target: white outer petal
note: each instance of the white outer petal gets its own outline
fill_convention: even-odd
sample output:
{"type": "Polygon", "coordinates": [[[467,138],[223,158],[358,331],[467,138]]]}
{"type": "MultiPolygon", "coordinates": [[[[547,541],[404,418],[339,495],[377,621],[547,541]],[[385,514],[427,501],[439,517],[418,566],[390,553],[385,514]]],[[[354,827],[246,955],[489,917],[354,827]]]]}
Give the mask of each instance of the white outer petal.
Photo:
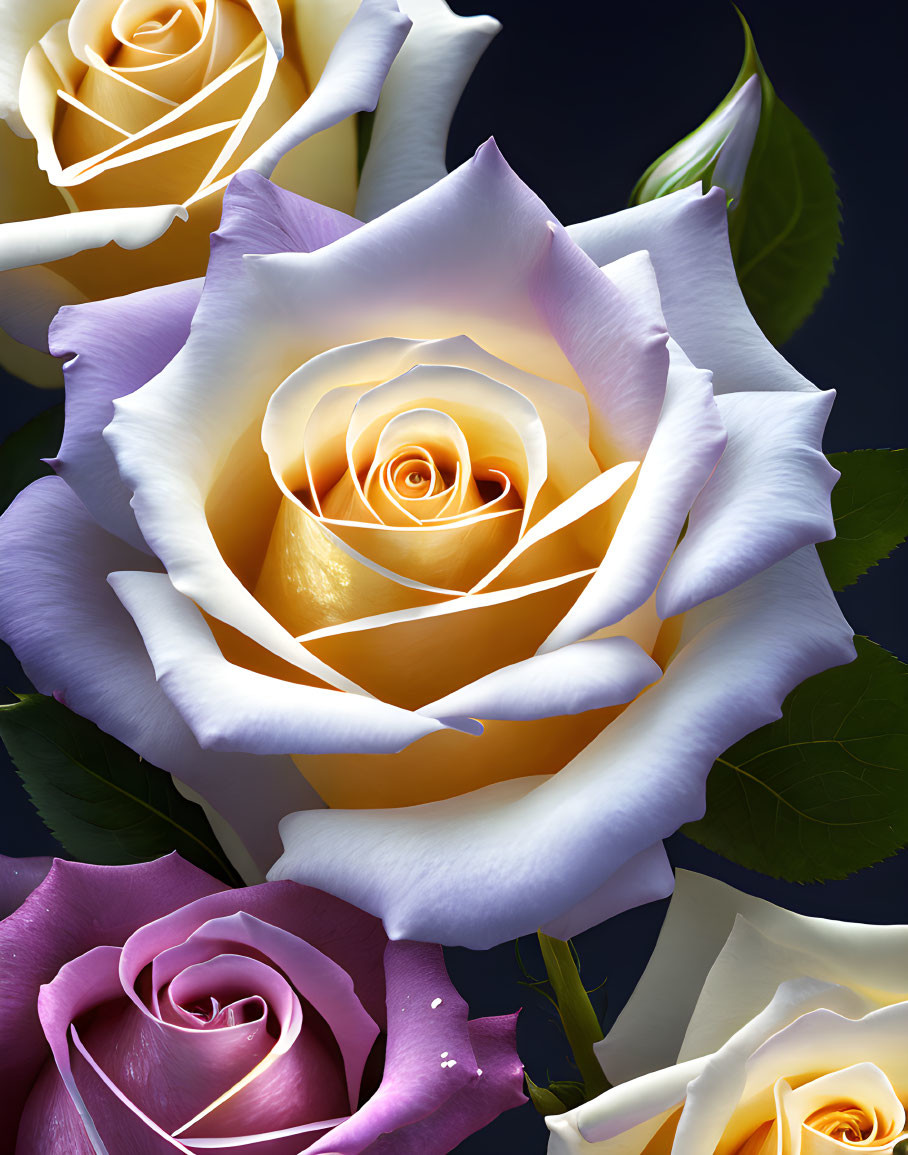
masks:
{"type": "Polygon", "coordinates": [[[657,609],[663,619],[683,612],[698,603],[721,594],[804,546],[835,537],[829,494],[839,475],[822,455],[822,435],[834,397],[834,391],[802,393],[740,393],[720,395],[716,401],[729,441],[715,470],[691,507],[688,529],[669,562],[657,592],[657,609]]]}
{"type": "Polygon", "coordinates": [[[59,477],[41,478],[21,493],[0,521],[0,571],[0,627],[18,655],[29,678],[42,694],[60,693],[67,704],[152,762],[203,794],[242,841],[246,850],[234,863],[243,872],[251,854],[257,873],[243,876],[256,882],[278,851],[277,821],[289,809],[322,805],[287,755],[267,757],[203,751],[155,679],[154,670],[137,629],[104,580],[112,568],[149,564],[150,560],[94,523],[82,505],[59,477]],[[250,801],[250,781],[255,781],[254,806],[250,801]]]}
{"type": "MultiPolygon", "coordinates": [[[[762,1047],[783,1037],[786,1029],[808,1020],[812,1014],[830,1007],[839,1014],[860,1014],[860,1004],[848,990],[807,978],[785,983],[775,992],[770,1003],[714,1054],[649,1073],[621,1084],[568,1113],[547,1119],[550,1130],[559,1138],[549,1145],[549,1155],[569,1152],[587,1155],[638,1155],[672,1109],[684,1102],[684,1111],[672,1149],[673,1155],[701,1155],[712,1150],[743,1094],[748,1081],[750,1060],[762,1047]]],[[[774,1057],[779,1074],[785,1064],[776,1049],[774,1057]]]]}
{"type": "Polygon", "coordinates": [[[167,575],[133,571],[109,574],[108,580],[138,626],[155,669],[158,683],[177,707],[203,749],[262,754],[296,754],[396,752],[426,734],[442,728],[441,724],[364,695],[307,686],[251,671],[225,660],[197,606],[174,589],[167,575]]]}
{"type": "Polygon", "coordinates": [[[716,187],[703,197],[699,184],[650,202],[568,228],[568,233],[600,266],[639,249],[648,250],[654,264],[669,332],[695,364],[713,371],[715,393],[776,390],[810,390],[814,388],[767,340],[748,310],[737,281],[727,238],[727,220],[724,191],[716,187]]]}
{"type": "Polygon", "coordinates": [[[674,894],[654,952],[634,992],[597,1052],[609,1079],[622,1082],[690,1055],[714,1050],[751,1015],[765,1005],[779,982],[805,974],[858,989],[879,1005],[908,997],[908,927],[854,924],[804,916],[743,893],[715,879],[679,869],[674,894]],[[731,966],[738,976],[732,988],[727,977],[731,966]]]}
{"type": "Polygon", "coordinates": [[[0,40],[0,118],[6,120],[17,135],[26,136],[27,132],[18,111],[19,82],[25,57],[33,45],[37,43],[54,23],[71,15],[77,0],[5,0],[0,11],[4,32],[0,40]]]}
{"type": "Polygon", "coordinates": [[[420,709],[418,713],[434,718],[517,719],[525,720],[580,713],[585,711],[628,702],[663,675],[661,669],[631,638],[618,636],[581,642],[501,668],[420,709]]]}
{"type": "Polygon", "coordinates": [[[296,145],[357,112],[375,108],[386,72],[408,33],[409,21],[399,11],[395,0],[364,0],[338,40],[314,90],[298,111],[268,140],[240,166],[240,171],[252,169],[269,177],[280,160],[296,145]]]}
{"type": "Polygon", "coordinates": [[[674,874],[661,840],[642,851],[629,860],[596,891],[556,918],[538,928],[550,936],[566,940],[626,910],[665,898],[673,892],[674,874]]]}
{"type": "Polygon", "coordinates": [[[851,638],[813,549],[809,547],[735,590],[692,611],[687,618],[687,636],[659,683],[643,694],[566,767],[553,776],[505,782],[441,802],[395,809],[321,812],[315,821],[304,814],[289,815],[280,826],[286,852],[269,873],[326,889],[383,918],[389,935],[481,949],[553,922],[614,880],[626,885],[619,872],[634,857],[703,811],[706,776],[715,757],[743,734],[779,716],[781,702],[793,686],[811,674],[854,657],[851,638]]]}
{"type": "Polygon", "coordinates": [[[135,208],[100,209],[16,222],[0,223],[0,271],[54,261],[113,242],[125,249],[138,249],[155,241],[165,232],[176,218],[187,219],[187,211],[179,204],[135,208]]]}
{"type": "Polygon", "coordinates": [[[445,149],[451,119],[464,88],[481,55],[500,28],[498,21],[488,16],[463,17],[454,14],[443,0],[401,0],[401,9],[413,20],[413,27],[385,82],[377,109],[368,154],[361,174],[356,215],[366,222],[431,186],[446,174],[445,149]]]}

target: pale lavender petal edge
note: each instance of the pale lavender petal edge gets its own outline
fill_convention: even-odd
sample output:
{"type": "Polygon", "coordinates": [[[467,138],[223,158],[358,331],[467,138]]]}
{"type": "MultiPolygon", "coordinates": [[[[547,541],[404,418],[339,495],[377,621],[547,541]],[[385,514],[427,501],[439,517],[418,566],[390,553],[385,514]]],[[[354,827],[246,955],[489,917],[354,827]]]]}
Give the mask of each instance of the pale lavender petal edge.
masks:
{"type": "Polygon", "coordinates": [[[53,355],[71,358],[64,364],[66,420],[61,448],[51,463],[102,527],[140,549],[146,548],[129,504],[131,493],[121,480],[112,454],[101,433],[114,415],[113,399],[132,393],[158,373],[185,343],[202,290],[202,278],[149,289],[121,297],[65,307],[57,314],[50,328],[49,341],[53,355]]]}
{"type": "Polygon", "coordinates": [[[277,821],[295,805],[310,806],[315,798],[288,756],[257,756],[203,751],[174,706],[160,688],[138,630],[106,581],[109,572],[122,568],[143,569],[156,563],[97,525],[61,477],[40,478],[20,494],[0,519],[0,635],[14,650],[30,680],[40,692],[53,695],[159,767],[174,774],[209,801],[238,834],[260,872],[266,870],[280,850],[277,821]],[[250,807],[249,781],[256,781],[256,807],[250,807]]]}

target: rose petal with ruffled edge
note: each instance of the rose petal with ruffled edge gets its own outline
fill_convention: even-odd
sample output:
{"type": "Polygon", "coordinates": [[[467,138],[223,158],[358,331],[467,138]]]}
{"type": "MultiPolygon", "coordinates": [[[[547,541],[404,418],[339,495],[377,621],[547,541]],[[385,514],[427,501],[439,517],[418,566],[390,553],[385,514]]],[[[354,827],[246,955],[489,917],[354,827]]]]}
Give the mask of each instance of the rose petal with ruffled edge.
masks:
{"type": "Polygon", "coordinates": [[[601,565],[567,614],[540,647],[541,654],[577,641],[615,623],[642,605],[653,592],[683,529],[691,504],[711,475],[726,446],[727,435],[713,395],[710,373],[695,368],[672,339],[668,340],[671,359],[662,410],[631,495],[601,565]]]}
{"type": "Polygon", "coordinates": [[[477,1066],[467,1019],[468,1009],[447,975],[440,947],[425,943],[402,942],[388,944],[385,953],[387,1024],[387,1046],[382,1085],[355,1115],[311,1146],[311,1155],[356,1155],[385,1133],[396,1131],[431,1114],[457,1092],[477,1081],[477,1066]]]}
{"type": "Polygon", "coordinates": [[[538,929],[549,935],[566,941],[589,928],[627,910],[667,897],[672,893],[675,881],[672,868],[661,841],[635,855],[624,864],[593,893],[538,929]]]}
{"type": "Polygon", "coordinates": [[[414,23],[385,80],[375,118],[367,157],[360,178],[356,214],[361,220],[370,220],[427,188],[446,175],[445,148],[451,119],[464,87],[483,52],[500,29],[498,21],[488,16],[462,16],[454,14],[443,0],[402,0],[401,8],[414,23]]]}
{"type": "Polygon", "coordinates": [[[680,869],[676,874],[676,886],[656,947],[634,992],[605,1039],[595,1047],[604,1069],[612,1081],[622,1082],[677,1060],[680,1051],[685,1058],[714,1050],[725,1041],[713,1033],[743,1022],[766,1005],[778,984],[806,972],[822,980],[850,986],[867,996],[894,1002],[908,998],[908,980],[902,960],[908,953],[908,927],[845,923],[801,915],[743,893],[715,879],[680,869]],[[697,916],[698,936],[688,934],[691,919],[697,916]]]}
{"type": "Polygon", "coordinates": [[[268,867],[280,848],[275,823],[298,800],[303,806],[322,805],[287,756],[264,757],[204,752],[155,680],[154,669],[133,622],[105,581],[109,572],[123,566],[146,566],[151,559],[99,528],[60,478],[43,478],[21,493],[0,520],[0,633],[15,650],[30,680],[41,693],[61,695],[63,701],[151,761],[199,790],[237,831],[247,850],[236,865],[249,878],[249,854],[260,872],[268,867]],[[249,806],[249,776],[256,781],[256,807],[249,806]]]}
{"type": "Polygon", "coordinates": [[[663,619],[681,613],[699,603],[718,596],[802,547],[835,537],[829,494],[839,475],[822,455],[822,435],[834,397],[834,391],[782,394],[777,392],[725,394],[715,399],[729,442],[716,468],[691,507],[687,531],[668,564],[657,594],[657,610],[663,619]]]}
{"type": "MultiPolygon", "coordinates": [[[[533,930],[586,900],[597,889],[611,914],[626,904],[603,884],[634,856],[702,813],[706,776],[716,756],[743,733],[778,717],[781,703],[792,687],[813,673],[853,658],[852,636],[829,589],[814,550],[808,547],[737,589],[690,612],[680,648],[659,683],[642,695],[571,763],[551,778],[504,783],[442,802],[385,811],[324,811],[315,823],[304,814],[288,816],[280,825],[286,851],[269,874],[322,886],[383,917],[391,938],[419,938],[480,949],[533,930]],[[640,791],[639,766],[647,766],[648,790],[640,791]]],[[[589,907],[590,924],[600,921],[589,907]]]]}
{"type": "Polygon", "coordinates": [[[630,701],[662,676],[662,670],[635,642],[625,637],[611,637],[578,643],[501,668],[420,709],[419,714],[446,720],[461,718],[528,720],[582,712],[630,701]]]}
{"type": "Polygon", "coordinates": [[[101,526],[144,551],[145,547],[129,505],[131,494],[120,479],[113,457],[100,433],[113,416],[113,399],[138,389],[165,366],[184,343],[201,293],[201,278],[60,311],[51,326],[49,345],[55,356],[65,356],[79,349],[64,368],[66,383],[66,418],[63,440],[53,466],[101,526]]]}
{"type": "Polygon", "coordinates": [[[281,158],[300,142],[358,112],[374,109],[382,89],[383,82],[410,29],[410,21],[400,11],[395,0],[363,0],[351,21],[338,40],[314,90],[295,115],[241,165],[243,170],[254,170],[269,177],[281,158]]]}
{"type": "Polygon", "coordinates": [[[646,452],[657,426],[664,401],[669,367],[668,334],[660,307],[658,290],[649,259],[645,253],[626,258],[621,270],[628,281],[645,277],[649,283],[645,292],[628,293],[593,263],[560,226],[551,225],[554,241],[538,272],[540,308],[581,380],[595,418],[592,447],[604,467],[629,457],[639,458],[646,452]],[[635,271],[627,265],[635,260],[635,271]]]}
{"type": "Polygon", "coordinates": [[[640,250],[647,250],[654,264],[668,330],[694,364],[711,369],[716,393],[777,390],[810,390],[814,388],[770,343],[759,328],[746,305],[737,280],[728,243],[725,191],[714,187],[704,196],[699,184],[636,207],[568,227],[568,235],[600,266],[640,250]]]}
{"type": "Polygon", "coordinates": [[[178,205],[102,209],[0,224],[0,270],[7,270],[54,261],[113,242],[125,249],[137,249],[152,243],[165,232],[176,218],[186,220],[188,216],[185,209],[178,205]]]}
{"type": "Polygon", "coordinates": [[[116,572],[107,579],[137,624],[154,667],[158,683],[180,712],[203,749],[266,754],[286,751],[296,753],[333,753],[339,749],[362,753],[394,753],[427,734],[442,728],[443,724],[362,694],[311,686],[261,674],[225,660],[201,614],[191,601],[175,591],[167,576],[141,572],[116,572]]]}

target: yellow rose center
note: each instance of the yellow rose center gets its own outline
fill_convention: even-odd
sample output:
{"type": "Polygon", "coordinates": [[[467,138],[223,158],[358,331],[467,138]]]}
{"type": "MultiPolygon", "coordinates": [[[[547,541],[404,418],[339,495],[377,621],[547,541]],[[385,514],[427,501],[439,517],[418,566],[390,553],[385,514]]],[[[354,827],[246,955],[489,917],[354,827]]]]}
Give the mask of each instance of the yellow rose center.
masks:
{"type": "Polygon", "coordinates": [[[884,1070],[869,1061],[821,1075],[779,1078],[765,1093],[765,1098],[740,1109],[727,1128],[726,1136],[716,1149],[715,1155],[774,1155],[791,1150],[792,1136],[798,1135],[801,1155],[831,1155],[832,1151],[853,1148],[861,1151],[890,1153],[905,1133],[905,1109],[884,1070]],[[760,1105],[774,1103],[774,1118],[763,1114],[760,1105]]]}
{"type": "MultiPolygon", "coordinates": [[[[25,57],[20,88],[20,114],[38,145],[38,162],[70,211],[180,204],[188,210],[189,222],[177,221],[155,243],[136,250],[105,248],[103,262],[91,249],[50,266],[89,296],[108,296],[204,274],[209,252],[209,233],[218,226],[222,193],[230,176],[293,117],[305,103],[323,65],[324,45],[316,65],[306,61],[299,19],[291,15],[283,23],[283,43],[269,41],[248,0],[79,0],[70,18],[55,23],[25,57]]],[[[356,189],[356,134],[352,117],[299,144],[279,166],[278,180],[299,193],[348,212],[352,211],[356,189]]],[[[339,14],[326,14],[322,22],[343,24],[339,14]]]]}
{"type": "Polygon", "coordinates": [[[805,1126],[819,1133],[827,1135],[841,1142],[853,1144],[862,1143],[873,1135],[876,1129],[876,1120],[872,1118],[860,1107],[843,1103],[822,1108],[805,1120],[805,1126]]]}
{"type": "MultiPolygon", "coordinates": [[[[223,558],[264,608],[309,652],[370,694],[401,708],[417,710],[497,670],[530,659],[565,615],[604,556],[634,484],[637,463],[601,464],[591,451],[587,400],[567,387],[521,376],[523,391],[507,381],[517,371],[502,362],[497,377],[479,367],[421,359],[452,354],[446,342],[384,338],[321,353],[292,373],[272,396],[262,427],[250,426],[211,490],[205,512],[223,558]]],[[[301,770],[329,805],[349,807],[403,805],[452,796],[502,779],[559,771],[626,707],[611,705],[581,713],[525,720],[484,719],[482,735],[447,728],[390,755],[329,754],[300,758],[301,770]]],[[[678,640],[678,623],[660,621],[652,599],[603,635],[628,636],[663,665],[678,640]]],[[[214,634],[228,660],[278,677],[320,684],[211,619],[214,634]]],[[[463,354],[479,359],[483,352],[472,345],[463,354]]]]}

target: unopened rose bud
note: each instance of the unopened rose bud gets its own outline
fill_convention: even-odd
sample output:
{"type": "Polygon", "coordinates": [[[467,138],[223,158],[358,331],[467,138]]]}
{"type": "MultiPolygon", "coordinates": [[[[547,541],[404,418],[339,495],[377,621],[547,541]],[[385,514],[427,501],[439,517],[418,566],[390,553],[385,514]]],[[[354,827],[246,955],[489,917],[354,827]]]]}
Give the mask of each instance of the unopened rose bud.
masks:
{"type": "Polygon", "coordinates": [[[750,29],[742,14],[738,11],[745,38],[744,58],[734,83],[725,97],[701,125],[654,161],[639,180],[630,197],[630,204],[640,204],[702,181],[704,191],[713,186],[725,189],[729,210],[734,209],[740,200],[748,167],[751,161],[762,119],[765,123],[770,117],[774,94],[761,64],[750,29]]]}
{"type": "Polygon", "coordinates": [[[735,87],[700,127],[666,152],[648,169],[636,187],[631,198],[632,203],[641,203],[702,181],[705,188],[718,185],[726,191],[729,207],[733,209],[739,198],[759,125],[762,102],[760,78],[753,73],[740,87],[735,87]]]}

